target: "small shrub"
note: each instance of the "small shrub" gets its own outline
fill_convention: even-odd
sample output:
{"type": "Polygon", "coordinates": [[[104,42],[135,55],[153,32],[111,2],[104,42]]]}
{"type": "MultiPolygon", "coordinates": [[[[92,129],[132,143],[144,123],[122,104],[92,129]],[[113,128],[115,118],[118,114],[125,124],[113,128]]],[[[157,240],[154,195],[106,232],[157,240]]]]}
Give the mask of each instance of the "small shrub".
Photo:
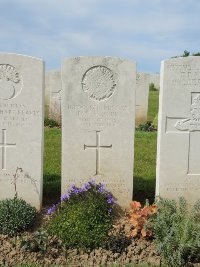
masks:
{"type": "Polygon", "coordinates": [[[147,121],[146,123],[142,124],[139,125],[136,129],[136,130],[149,132],[156,131],[156,128],[155,130],[154,126],[151,121],[147,121]]]}
{"type": "Polygon", "coordinates": [[[51,128],[56,127],[60,127],[60,126],[55,120],[47,118],[45,118],[44,121],[44,126],[47,127],[51,128]]]}
{"type": "Polygon", "coordinates": [[[183,57],[188,57],[190,54],[190,52],[186,50],[185,50],[182,56],[183,57]]]}
{"type": "Polygon", "coordinates": [[[47,226],[49,234],[57,236],[63,243],[66,247],[79,248],[93,248],[98,247],[104,244],[108,235],[109,230],[111,229],[114,216],[113,212],[114,202],[113,197],[110,192],[108,192],[103,184],[97,184],[93,180],[85,184],[83,188],[79,188],[74,185],[73,184],[66,194],[61,197],[61,202],[56,205],[54,205],[48,210],[48,214],[53,214],[47,226]]]}
{"type": "Polygon", "coordinates": [[[46,232],[44,231],[38,231],[34,233],[33,234],[32,236],[21,241],[20,246],[22,249],[31,251],[32,252],[36,252],[45,253],[47,250],[48,236],[46,232]]]}
{"type": "Polygon", "coordinates": [[[156,213],[157,209],[157,207],[155,204],[151,205],[147,204],[142,208],[142,207],[140,203],[141,202],[133,201],[130,203],[131,208],[132,209],[127,212],[129,222],[134,226],[134,227],[130,234],[131,237],[148,237],[152,236],[152,232],[151,229],[148,224],[149,217],[156,213]]]}
{"type": "Polygon", "coordinates": [[[157,91],[159,90],[155,87],[154,83],[150,83],[149,86],[149,91],[157,91]]]}
{"type": "Polygon", "coordinates": [[[169,266],[177,267],[182,266],[191,261],[192,262],[200,259],[200,203],[198,203],[190,210],[186,202],[183,198],[179,198],[179,204],[172,200],[161,199],[157,202],[158,212],[150,219],[157,247],[164,259],[165,263],[169,266]]]}
{"type": "Polygon", "coordinates": [[[7,235],[12,236],[16,235],[18,233],[26,230],[33,225],[36,213],[36,210],[31,205],[27,203],[23,200],[21,199],[16,198],[12,199],[8,199],[2,200],[0,202],[0,233],[3,234],[7,235]]]}
{"type": "MultiPolygon", "coordinates": [[[[190,56],[190,52],[186,50],[185,49],[182,55],[174,56],[172,58],[187,57],[190,56]]],[[[194,55],[194,54],[193,53],[193,55],[194,55]]]]}
{"type": "MultiPolygon", "coordinates": [[[[171,57],[174,58],[182,57],[186,57],[190,56],[191,53],[189,51],[185,50],[182,55],[171,57]]],[[[200,56],[200,52],[195,52],[191,54],[193,55],[191,56],[200,56]]]]}
{"type": "Polygon", "coordinates": [[[109,236],[109,237],[106,242],[105,248],[112,251],[114,253],[122,253],[131,243],[131,238],[126,236],[124,233],[118,233],[117,235],[113,235],[109,236]]]}

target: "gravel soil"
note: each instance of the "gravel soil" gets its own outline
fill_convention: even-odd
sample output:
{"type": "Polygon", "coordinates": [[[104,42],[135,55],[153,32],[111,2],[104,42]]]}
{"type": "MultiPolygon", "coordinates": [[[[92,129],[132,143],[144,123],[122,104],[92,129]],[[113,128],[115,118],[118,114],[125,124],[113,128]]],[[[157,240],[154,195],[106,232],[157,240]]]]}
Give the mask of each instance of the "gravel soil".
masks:
{"type": "MultiPolygon", "coordinates": [[[[84,251],[80,249],[67,249],[63,248],[60,241],[55,237],[48,237],[47,242],[47,248],[45,252],[37,251],[34,252],[23,248],[20,246],[22,240],[33,240],[33,236],[40,226],[45,224],[48,219],[46,215],[46,208],[38,215],[37,222],[34,228],[31,232],[26,232],[16,238],[3,235],[0,235],[0,266],[14,266],[17,264],[26,264],[24,263],[46,266],[54,265],[55,266],[77,266],[75,267],[84,266],[109,266],[115,263],[119,266],[124,266],[129,263],[134,263],[136,264],[141,263],[152,264],[158,266],[160,265],[160,258],[156,250],[152,240],[148,240],[136,238],[130,239],[128,244],[122,251],[118,252],[111,247],[110,249],[100,248],[97,249],[84,251]]],[[[113,226],[112,233],[115,235],[119,233],[123,233],[124,237],[129,233],[132,226],[127,223],[127,219],[123,215],[113,226]]]]}
{"type": "Polygon", "coordinates": [[[40,252],[32,252],[21,249],[19,244],[19,240],[18,238],[15,247],[15,240],[16,239],[1,235],[0,238],[0,266],[4,265],[9,266],[13,266],[17,264],[28,263],[40,265],[45,266],[55,265],[80,266],[99,266],[101,265],[108,266],[114,263],[118,263],[120,266],[124,266],[129,263],[147,263],[157,265],[159,266],[160,262],[160,259],[156,252],[154,245],[151,241],[141,240],[132,240],[131,244],[121,253],[113,252],[113,251],[100,248],[90,251],[85,251],[74,249],[70,249],[66,250],[62,248],[56,238],[49,238],[47,251],[44,255],[40,252]]]}
{"type": "MultiPolygon", "coordinates": [[[[14,266],[22,264],[31,264],[39,266],[67,266],[71,267],[73,266],[78,267],[117,266],[126,266],[126,264],[147,264],[153,266],[161,266],[161,259],[157,252],[152,239],[134,238],[130,238],[126,247],[119,245],[119,249],[124,248],[120,252],[115,250],[110,245],[110,249],[100,248],[92,250],[71,249],[67,249],[62,246],[61,241],[54,237],[47,236],[46,242],[47,246],[45,252],[40,251],[37,249],[28,250],[21,247],[22,240],[34,240],[34,234],[47,222],[49,218],[46,214],[46,208],[40,213],[38,214],[35,226],[31,231],[23,233],[15,238],[4,235],[0,235],[0,266],[14,266]]],[[[123,216],[114,223],[111,234],[115,236],[120,235],[126,238],[132,228],[131,224],[128,223],[126,216],[123,216]]],[[[200,267],[200,263],[188,264],[188,266],[200,267]]]]}

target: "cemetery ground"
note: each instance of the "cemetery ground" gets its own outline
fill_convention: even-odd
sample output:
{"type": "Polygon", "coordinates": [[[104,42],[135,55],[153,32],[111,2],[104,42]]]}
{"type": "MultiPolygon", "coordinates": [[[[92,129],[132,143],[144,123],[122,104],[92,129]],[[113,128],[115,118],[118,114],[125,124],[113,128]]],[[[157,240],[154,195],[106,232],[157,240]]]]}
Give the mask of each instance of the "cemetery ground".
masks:
{"type": "MultiPolygon", "coordinates": [[[[115,234],[120,236],[122,228],[123,234],[118,241],[115,250],[111,249],[100,248],[86,251],[78,249],[65,249],[60,244],[59,240],[55,237],[47,237],[43,231],[38,231],[43,224],[48,220],[47,210],[52,204],[57,202],[60,198],[61,164],[61,128],[52,128],[46,127],[45,132],[44,175],[43,209],[37,218],[37,222],[33,229],[18,237],[0,236],[0,266],[30,267],[53,266],[103,266],[117,267],[121,266],[130,267],[138,266],[143,267],[165,266],[161,261],[161,259],[156,250],[151,238],[143,238],[135,237],[131,239],[131,243],[126,243],[127,241],[124,234],[131,232],[131,226],[127,221],[127,217],[121,217],[115,224],[115,234]],[[32,242],[31,244],[37,247],[37,251],[25,250],[21,250],[20,245],[22,240],[27,240],[32,242]]],[[[135,150],[134,173],[134,199],[144,204],[147,198],[151,204],[154,200],[155,188],[156,148],[157,132],[153,131],[148,132],[137,130],[135,132],[135,150]]],[[[156,115],[158,110],[158,92],[152,91],[149,98],[149,108],[148,119],[152,121],[156,115]]],[[[168,266],[184,266],[182,265],[176,265],[172,263],[168,266]]],[[[197,264],[191,264],[190,266],[200,266],[197,264]]]]}
{"type": "MultiPolygon", "coordinates": [[[[38,214],[37,222],[33,229],[23,235],[24,239],[28,238],[34,240],[39,247],[39,251],[35,252],[21,250],[19,247],[21,237],[17,238],[0,235],[0,265],[21,267],[52,266],[106,266],[115,267],[122,266],[131,267],[138,266],[143,267],[152,266],[160,266],[160,258],[151,239],[138,238],[132,238],[130,243],[126,245],[126,239],[121,238],[120,245],[126,247],[119,252],[101,248],[85,252],[83,250],[71,249],[65,250],[60,244],[56,237],[47,237],[48,244],[47,251],[44,252],[45,246],[45,240],[46,236],[41,232],[37,232],[39,228],[44,222],[48,220],[47,209],[54,203],[58,202],[60,198],[61,168],[61,129],[57,128],[45,128],[44,175],[43,204],[43,208],[40,214],[38,214]],[[39,233],[37,237],[33,237],[35,232],[39,233]]],[[[157,131],[148,132],[135,130],[135,151],[134,174],[134,199],[144,204],[147,198],[153,204],[155,193],[156,149],[157,131]]],[[[158,110],[158,91],[151,91],[149,98],[149,106],[148,119],[152,121],[157,114],[158,110]]],[[[130,233],[131,227],[127,222],[127,218],[122,216],[115,224],[115,233],[119,235],[122,228],[125,233],[130,233]]]]}
{"type": "MultiPolygon", "coordinates": [[[[134,264],[145,267],[148,261],[148,266],[155,263],[158,265],[160,261],[152,242],[140,239],[134,239],[132,243],[128,245],[127,251],[122,253],[122,255],[100,249],[88,254],[81,253],[78,255],[77,250],[71,250],[71,261],[68,266],[83,266],[78,264],[85,264],[84,266],[105,266],[112,266],[111,262],[116,262],[114,266],[137,266],[134,264]],[[93,265],[93,259],[96,258],[97,263],[93,265]],[[143,262],[143,266],[139,264],[143,262]]],[[[154,200],[155,188],[156,144],[157,133],[153,132],[135,131],[135,154],[134,177],[134,199],[144,203],[148,198],[151,204],[154,200]]],[[[40,225],[41,221],[45,220],[47,209],[50,206],[54,203],[58,202],[60,198],[61,176],[61,128],[52,128],[46,127],[45,132],[44,170],[43,209],[41,213],[38,217],[38,224],[40,225]]],[[[52,245],[51,256],[47,255],[45,256],[40,252],[36,253],[24,252],[22,253],[14,247],[15,238],[1,237],[0,240],[2,247],[0,251],[0,262],[1,260],[1,253],[7,253],[5,265],[12,266],[17,262],[20,264],[26,263],[37,264],[35,265],[23,265],[28,266],[53,265],[60,266],[66,264],[64,257],[58,244],[56,246],[56,239],[49,240],[52,245]]],[[[151,91],[149,99],[150,106],[149,115],[149,120],[153,120],[157,113],[158,109],[158,92],[151,91]]],[[[121,219],[117,227],[125,227],[126,223],[124,218],[121,219]]],[[[37,225],[33,231],[37,231],[37,225]]],[[[27,236],[31,235],[29,232],[27,236]]],[[[42,242],[42,236],[40,236],[42,242]]],[[[129,231],[130,229],[126,226],[129,231]]]]}

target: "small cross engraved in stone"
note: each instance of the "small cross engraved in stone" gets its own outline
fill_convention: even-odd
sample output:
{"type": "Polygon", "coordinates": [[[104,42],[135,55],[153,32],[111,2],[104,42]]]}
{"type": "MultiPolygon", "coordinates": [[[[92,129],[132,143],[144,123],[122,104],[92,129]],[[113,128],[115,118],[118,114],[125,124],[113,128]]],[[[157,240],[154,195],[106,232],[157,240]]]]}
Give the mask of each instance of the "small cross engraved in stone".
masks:
{"type": "Polygon", "coordinates": [[[1,169],[4,170],[6,170],[6,156],[7,148],[12,147],[16,147],[16,142],[15,144],[11,144],[7,143],[6,129],[2,129],[2,142],[0,144],[0,148],[2,148],[2,165],[1,169]]]}
{"type": "Polygon", "coordinates": [[[99,175],[100,173],[100,149],[107,148],[112,148],[112,145],[106,146],[101,146],[100,143],[100,131],[96,131],[96,145],[92,146],[89,146],[84,144],[84,150],[89,149],[95,149],[96,151],[96,171],[95,175],[99,175]]]}

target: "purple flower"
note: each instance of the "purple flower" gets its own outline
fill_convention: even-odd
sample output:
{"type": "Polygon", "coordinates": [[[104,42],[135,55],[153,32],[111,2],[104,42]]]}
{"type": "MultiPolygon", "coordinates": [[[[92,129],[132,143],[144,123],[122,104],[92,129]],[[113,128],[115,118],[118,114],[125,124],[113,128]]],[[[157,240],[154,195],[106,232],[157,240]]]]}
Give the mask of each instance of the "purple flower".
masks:
{"type": "Polygon", "coordinates": [[[80,188],[79,191],[79,193],[81,193],[86,191],[85,188],[80,188]]]}
{"type": "Polygon", "coordinates": [[[98,190],[98,192],[102,193],[105,192],[106,189],[105,184],[101,184],[98,190]]]}
{"type": "Polygon", "coordinates": [[[113,204],[113,200],[110,198],[108,199],[107,200],[108,205],[109,204],[113,204]]]}
{"type": "Polygon", "coordinates": [[[111,207],[109,210],[108,208],[108,212],[111,213],[112,211],[111,207]]]}
{"type": "Polygon", "coordinates": [[[85,183],[84,186],[85,189],[87,190],[91,188],[91,187],[89,183],[85,183]]]}
{"type": "Polygon", "coordinates": [[[91,179],[89,182],[90,184],[95,185],[96,184],[95,180],[91,179]]]}
{"type": "Polygon", "coordinates": [[[67,193],[61,196],[61,201],[63,201],[67,199],[69,199],[70,195],[71,194],[67,193]]]}
{"type": "Polygon", "coordinates": [[[50,215],[56,210],[57,206],[57,204],[55,204],[47,210],[47,214],[50,215]]]}
{"type": "Polygon", "coordinates": [[[73,190],[77,188],[75,185],[76,184],[72,184],[70,187],[70,190],[73,190]]]}
{"type": "Polygon", "coordinates": [[[68,191],[71,195],[74,194],[78,194],[80,191],[80,189],[73,184],[74,185],[71,185],[70,189],[68,191]]]}
{"type": "Polygon", "coordinates": [[[77,188],[75,188],[72,192],[72,194],[78,194],[79,193],[79,189],[77,188]]]}
{"type": "Polygon", "coordinates": [[[107,203],[110,204],[114,204],[114,200],[112,195],[109,194],[108,196],[107,203]]]}

